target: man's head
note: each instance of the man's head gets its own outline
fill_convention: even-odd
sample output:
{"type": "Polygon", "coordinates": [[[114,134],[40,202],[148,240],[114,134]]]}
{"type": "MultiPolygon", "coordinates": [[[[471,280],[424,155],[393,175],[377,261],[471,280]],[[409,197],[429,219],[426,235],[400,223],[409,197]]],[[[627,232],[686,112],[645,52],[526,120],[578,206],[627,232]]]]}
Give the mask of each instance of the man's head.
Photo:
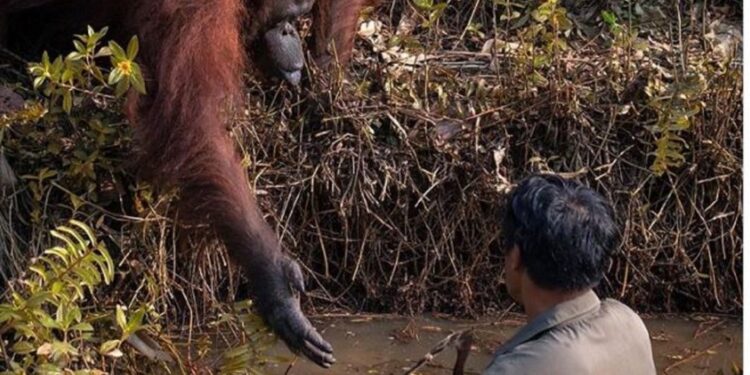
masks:
{"type": "Polygon", "coordinates": [[[554,292],[571,293],[586,290],[598,284],[603,277],[604,269],[620,238],[612,207],[600,194],[576,182],[553,175],[534,175],[522,181],[512,192],[507,204],[503,227],[505,259],[505,275],[508,291],[515,300],[521,301],[521,293],[525,282],[532,281],[535,287],[554,292]]]}

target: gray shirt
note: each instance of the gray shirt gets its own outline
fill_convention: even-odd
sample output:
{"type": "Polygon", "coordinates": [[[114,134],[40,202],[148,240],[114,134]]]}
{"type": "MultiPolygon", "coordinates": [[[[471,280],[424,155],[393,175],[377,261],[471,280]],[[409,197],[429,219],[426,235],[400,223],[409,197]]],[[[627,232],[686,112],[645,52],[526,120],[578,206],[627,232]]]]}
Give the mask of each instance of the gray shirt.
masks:
{"type": "Polygon", "coordinates": [[[494,358],[482,375],[518,374],[593,375],[605,374],[610,375],[656,375],[649,335],[643,322],[638,315],[625,305],[615,300],[607,299],[601,302],[594,292],[590,291],[572,300],[559,304],[543,313],[521,329],[495,353],[494,358]]]}

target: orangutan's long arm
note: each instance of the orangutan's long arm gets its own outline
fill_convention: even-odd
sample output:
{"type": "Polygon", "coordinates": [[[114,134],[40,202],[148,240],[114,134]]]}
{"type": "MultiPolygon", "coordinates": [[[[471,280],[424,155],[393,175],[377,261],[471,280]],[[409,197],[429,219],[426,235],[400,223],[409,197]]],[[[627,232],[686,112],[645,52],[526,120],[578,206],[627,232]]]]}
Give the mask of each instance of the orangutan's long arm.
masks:
{"type": "Polygon", "coordinates": [[[244,267],[252,283],[252,295],[261,315],[292,350],[303,353],[321,366],[328,367],[333,363],[332,348],[318,333],[301,311],[297,294],[304,291],[303,279],[298,265],[283,253],[276,235],[262,217],[249,187],[246,175],[229,135],[227,110],[241,99],[245,52],[240,31],[244,21],[244,1],[238,0],[191,1],[161,0],[143,0],[133,8],[130,23],[136,27],[142,46],[141,54],[148,78],[148,96],[143,98],[132,97],[129,104],[129,117],[136,126],[136,137],[142,149],[139,160],[140,173],[144,178],[181,187],[181,209],[193,218],[212,225],[234,259],[244,267]]]}

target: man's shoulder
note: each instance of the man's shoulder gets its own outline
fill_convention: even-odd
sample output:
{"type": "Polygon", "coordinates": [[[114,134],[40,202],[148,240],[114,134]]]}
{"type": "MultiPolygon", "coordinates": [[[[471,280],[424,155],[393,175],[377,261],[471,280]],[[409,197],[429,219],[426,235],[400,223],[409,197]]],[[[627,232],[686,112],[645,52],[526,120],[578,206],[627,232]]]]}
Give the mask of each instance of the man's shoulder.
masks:
{"type": "Polygon", "coordinates": [[[601,300],[601,304],[602,308],[607,308],[612,309],[637,316],[637,313],[625,304],[615,299],[611,298],[605,298],[601,300]]]}
{"type": "Polygon", "coordinates": [[[510,351],[496,356],[483,375],[514,374],[599,374],[605,369],[607,373],[653,373],[652,365],[642,363],[652,356],[649,336],[645,325],[637,313],[624,304],[616,300],[604,299],[596,310],[578,319],[553,327],[533,339],[516,346],[510,351]]]}
{"type": "Polygon", "coordinates": [[[640,334],[648,337],[648,333],[644,322],[638,314],[628,306],[617,300],[609,298],[602,300],[600,311],[601,315],[608,324],[611,324],[637,329],[633,334],[640,334]]]}
{"type": "Polygon", "coordinates": [[[541,375],[546,374],[563,374],[586,373],[577,367],[581,364],[576,361],[572,361],[568,350],[562,349],[556,345],[545,340],[535,340],[517,346],[513,351],[496,356],[482,375],[517,374],[537,374],[541,375]]]}
{"type": "Polygon", "coordinates": [[[623,303],[613,299],[608,298],[602,300],[598,309],[576,320],[556,326],[548,332],[548,338],[554,341],[608,344],[614,346],[626,345],[631,346],[645,346],[650,351],[650,340],[647,328],[640,316],[632,309],[623,303]]]}

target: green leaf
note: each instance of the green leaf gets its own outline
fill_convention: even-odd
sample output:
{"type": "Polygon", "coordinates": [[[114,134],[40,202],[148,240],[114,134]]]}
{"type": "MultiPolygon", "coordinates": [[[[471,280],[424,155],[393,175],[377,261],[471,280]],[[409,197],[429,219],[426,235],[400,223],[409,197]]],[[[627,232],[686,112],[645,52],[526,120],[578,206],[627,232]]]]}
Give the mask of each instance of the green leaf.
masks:
{"type": "Polygon", "coordinates": [[[44,254],[51,255],[53,255],[59,258],[66,267],[70,264],[70,262],[69,258],[71,258],[69,250],[58,246],[54,247],[44,251],[44,254]]]}
{"type": "Polygon", "coordinates": [[[96,275],[83,267],[78,267],[73,270],[75,274],[79,277],[81,285],[88,287],[90,293],[93,292],[92,287],[98,284],[98,281],[96,275]]]}
{"type": "Polygon", "coordinates": [[[41,64],[33,63],[29,65],[29,72],[34,75],[36,76],[43,75],[44,73],[44,69],[41,64]]]}
{"type": "Polygon", "coordinates": [[[423,11],[427,11],[431,10],[434,5],[434,4],[433,0],[413,0],[414,6],[423,11]]]}
{"type": "Polygon", "coordinates": [[[127,58],[130,60],[134,60],[138,53],[139,49],[139,44],[137,36],[133,36],[129,42],[127,49],[127,58]]]}
{"type": "Polygon", "coordinates": [[[77,227],[85,233],[87,237],[90,242],[84,242],[87,244],[94,244],[98,242],[98,241],[92,229],[86,224],[80,221],[73,219],[72,219],[68,221],[73,226],[77,227]]]}
{"type": "Polygon", "coordinates": [[[33,87],[34,89],[38,89],[43,84],[46,79],[46,77],[44,76],[37,76],[33,81],[33,87]]]}
{"type": "Polygon", "coordinates": [[[146,91],[144,79],[139,65],[135,63],[132,63],[132,67],[133,71],[130,77],[130,82],[137,92],[145,96],[146,91]]]}
{"type": "Polygon", "coordinates": [[[548,20],[553,13],[557,2],[554,0],[548,0],[540,5],[536,10],[532,12],[532,17],[538,22],[542,23],[548,20]]]}
{"type": "Polygon", "coordinates": [[[38,319],[42,326],[48,329],[60,329],[61,327],[57,320],[54,319],[49,315],[45,313],[40,313],[42,314],[36,314],[39,315],[38,319]]]}
{"type": "Polygon", "coordinates": [[[64,69],[62,74],[61,81],[64,82],[71,82],[73,77],[75,73],[70,69],[64,69]]]}
{"type": "Polygon", "coordinates": [[[84,54],[77,52],[72,52],[68,54],[65,59],[69,61],[77,61],[82,60],[85,56],[84,54]]]}
{"type": "Polygon", "coordinates": [[[131,318],[126,327],[125,332],[126,336],[134,333],[142,328],[142,324],[145,312],[145,308],[140,308],[142,309],[137,310],[135,314],[131,318]]]}
{"type": "Polygon", "coordinates": [[[547,55],[538,55],[533,57],[533,67],[536,68],[544,67],[549,65],[551,61],[550,57],[547,55]]]}
{"type": "Polygon", "coordinates": [[[58,275],[61,271],[61,267],[55,262],[47,257],[41,257],[40,260],[45,263],[49,267],[53,274],[58,275]]]}
{"type": "Polygon", "coordinates": [[[78,211],[80,207],[84,204],[84,201],[76,195],[71,193],[69,196],[71,203],[72,204],[75,211],[78,211]]]}
{"type": "Polygon", "coordinates": [[[63,109],[66,113],[70,114],[73,104],[73,98],[71,90],[66,90],[63,95],[63,109]]]}
{"type": "Polygon", "coordinates": [[[82,314],[80,308],[76,305],[72,305],[69,309],[65,310],[65,314],[62,316],[63,325],[66,329],[70,329],[69,327],[74,323],[80,322],[82,318],[82,314]]]}
{"type": "Polygon", "coordinates": [[[82,255],[89,246],[91,244],[83,238],[78,232],[68,227],[61,226],[56,230],[66,233],[77,241],[78,246],[76,248],[80,250],[79,255],[82,255]]]}
{"type": "Polygon", "coordinates": [[[607,10],[605,10],[601,12],[601,17],[604,22],[609,26],[611,27],[615,25],[617,21],[616,15],[611,11],[607,10]]]}
{"type": "Polygon", "coordinates": [[[85,55],[87,51],[86,50],[86,46],[78,40],[73,40],[73,43],[76,50],[81,56],[85,55]]]}
{"type": "Polygon", "coordinates": [[[104,342],[100,347],[99,352],[105,355],[110,352],[114,350],[120,345],[121,341],[119,340],[111,340],[104,342]]]}
{"type": "Polygon", "coordinates": [[[53,295],[49,292],[38,292],[29,297],[29,298],[26,302],[26,306],[31,307],[37,307],[48,301],[52,299],[53,295]]]}
{"type": "Polygon", "coordinates": [[[535,70],[536,71],[533,71],[530,77],[529,76],[531,82],[534,83],[535,86],[540,87],[546,86],[550,83],[549,82],[546,77],[535,70]]]}
{"type": "Polygon", "coordinates": [[[24,355],[24,354],[28,354],[33,352],[36,350],[35,346],[30,343],[26,341],[17,341],[11,348],[11,349],[14,353],[24,355]]]}
{"type": "Polygon", "coordinates": [[[52,350],[51,355],[52,359],[56,361],[60,359],[65,357],[76,356],[78,355],[78,350],[69,343],[61,341],[54,341],[52,344],[52,350]]]}
{"type": "Polygon", "coordinates": [[[122,79],[124,75],[122,71],[118,68],[115,68],[110,72],[107,84],[112,85],[119,83],[122,79]]]}
{"type": "Polygon", "coordinates": [[[38,265],[31,265],[30,267],[29,265],[29,270],[39,275],[46,284],[47,281],[47,274],[42,266],[38,265]]]}
{"type": "Polygon", "coordinates": [[[109,47],[112,52],[114,58],[118,61],[128,60],[127,55],[127,54],[122,48],[120,45],[113,41],[110,41],[108,45],[109,47]]]}
{"type": "Polygon", "coordinates": [[[114,262],[106,248],[103,248],[103,245],[101,245],[100,252],[101,255],[105,260],[107,267],[107,271],[104,273],[105,277],[105,281],[107,284],[113,280],[114,274],[114,262]],[[109,282],[106,281],[108,278],[109,282]]]}
{"type": "Polygon", "coordinates": [[[434,6],[432,11],[430,13],[428,24],[433,24],[439,20],[442,16],[447,6],[447,3],[441,3],[434,6]]]}
{"type": "Polygon", "coordinates": [[[112,52],[110,48],[106,46],[101,48],[96,52],[96,53],[94,57],[98,58],[99,57],[103,57],[112,56],[112,52]]]}
{"type": "Polygon", "coordinates": [[[63,233],[65,232],[60,231],[61,226],[54,230],[50,231],[50,234],[54,237],[64,242],[70,251],[71,250],[75,249],[75,244],[68,236],[63,233]]]}
{"type": "Polygon", "coordinates": [[[76,298],[82,298],[85,296],[84,291],[81,285],[79,284],[69,284],[69,287],[71,287],[75,290],[76,296],[76,298]]]}
{"type": "Polygon", "coordinates": [[[118,82],[115,89],[115,96],[120,97],[126,93],[130,87],[130,80],[123,79],[118,82]]]}
{"type": "Polygon", "coordinates": [[[57,171],[49,169],[50,168],[44,168],[40,171],[38,179],[41,181],[57,176],[57,171]]]}
{"type": "Polygon", "coordinates": [[[93,326],[90,324],[86,322],[82,322],[74,325],[70,328],[73,330],[84,332],[93,332],[94,330],[93,326]]]}
{"type": "Polygon", "coordinates": [[[127,321],[124,310],[121,306],[117,306],[116,311],[116,321],[121,330],[124,332],[126,331],[127,323],[127,321]]]}
{"type": "Polygon", "coordinates": [[[64,61],[62,57],[58,56],[53,62],[50,68],[50,70],[53,79],[59,79],[61,73],[64,66],[64,61]]]}

